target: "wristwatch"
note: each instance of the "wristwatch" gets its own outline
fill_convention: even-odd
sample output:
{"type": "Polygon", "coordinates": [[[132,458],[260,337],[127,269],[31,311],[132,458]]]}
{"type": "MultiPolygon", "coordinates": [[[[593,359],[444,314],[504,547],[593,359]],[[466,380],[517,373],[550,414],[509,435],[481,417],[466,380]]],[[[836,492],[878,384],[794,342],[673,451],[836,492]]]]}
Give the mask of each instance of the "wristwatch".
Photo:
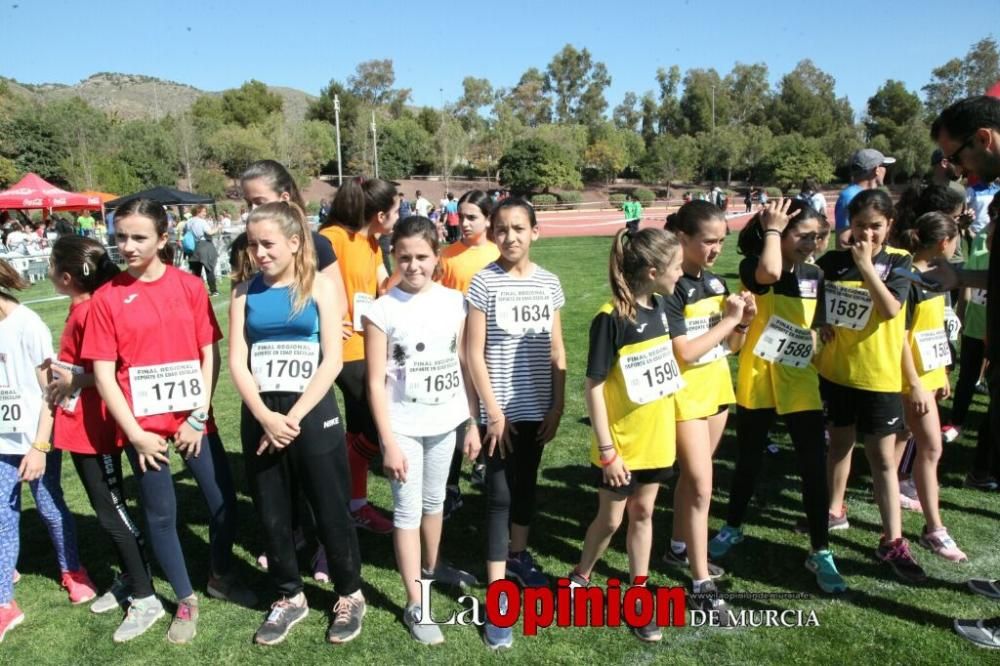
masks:
{"type": "Polygon", "coordinates": [[[39,451],[43,453],[49,453],[52,449],[52,444],[49,442],[35,442],[32,444],[32,448],[39,451]]]}
{"type": "Polygon", "coordinates": [[[188,417],[200,423],[206,423],[209,417],[208,412],[203,410],[199,410],[191,413],[188,417]]]}

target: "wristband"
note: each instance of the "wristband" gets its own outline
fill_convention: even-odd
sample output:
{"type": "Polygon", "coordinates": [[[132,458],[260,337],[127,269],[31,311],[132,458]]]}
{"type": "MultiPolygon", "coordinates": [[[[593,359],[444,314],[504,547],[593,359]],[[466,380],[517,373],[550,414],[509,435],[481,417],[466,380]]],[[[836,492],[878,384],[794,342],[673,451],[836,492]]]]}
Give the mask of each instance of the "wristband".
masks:
{"type": "Polygon", "coordinates": [[[617,450],[609,460],[605,461],[603,459],[599,459],[599,463],[602,467],[606,467],[616,461],[618,457],[617,450]]]}
{"type": "Polygon", "coordinates": [[[205,422],[199,421],[189,416],[186,421],[187,425],[197,432],[203,432],[205,429],[205,422]]]}
{"type": "Polygon", "coordinates": [[[188,417],[188,419],[192,419],[200,423],[204,423],[208,421],[209,416],[207,412],[203,410],[198,410],[192,412],[188,417]]]}
{"type": "Polygon", "coordinates": [[[34,449],[43,453],[49,453],[52,449],[52,444],[49,442],[34,442],[30,447],[34,449]]]}
{"type": "Polygon", "coordinates": [[[770,234],[774,234],[780,238],[782,232],[776,229],[768,229],[764,231],[764,235],[765,237],[770,234]]]}
{"type": "Polygon", "coordinates": [[[735,325],[734,330],[741,334],[746,334],[749,328],[749,324],[741,324],[735,325]]]}

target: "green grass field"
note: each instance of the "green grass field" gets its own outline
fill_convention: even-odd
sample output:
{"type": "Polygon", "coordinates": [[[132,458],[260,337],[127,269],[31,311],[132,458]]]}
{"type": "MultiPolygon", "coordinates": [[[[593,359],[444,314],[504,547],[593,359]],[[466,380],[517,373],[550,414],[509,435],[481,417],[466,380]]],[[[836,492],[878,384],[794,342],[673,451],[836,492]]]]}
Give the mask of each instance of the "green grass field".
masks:
{"type": "MultiPolygon", "coordinates": [[[[958,639],[951,631],[952,617],[997,616],[998,604],[966,592],[966,578],[1000,574],[997,495],[962,489],[962,480],[972,458],[973,438],[966,436],[946,448],[940,474],[943,519],[972,562],[958,566],[935,558],[916,544],[923,516],[906,511],[903,528],[931,579],[924,586],[903,586],[872,555],[881,528],[863,453],[857,453],[848,496],[852,529],[831,533],[831,546],[851,591],[833,600],[822,595],[803,566],[809,540],[791,529],[801,512],[794,456],[786,437],[779,435],[780,451],[767,457],[758,497],[745,525],[748,538],[723,564],[729,572],[719,585],[724,592],[804,592],[808,598],[789,601],[740,602],[746,608],[791,608],[816,611],[820,628],[667,629],[661,644],[643,645],[625,629],[543,629],[536,637],[523,637],[516,626],[514,649],[492,656],[472,627],[444,627],[446,644],[429,649],[412,642],[401,620],[405,596],[395,567],[391,538],[360,533],[368,612],[362,636],[344,647],[324,643],[332,592],[307,578],[306,591],[313,611],[279,647],[254,647],[251,638],[266,609],[244,610],[204,597],[208,557],[206,512],[197,487],[175,457],[173,461],[180,504],[178,522],[192,580],[202,599],[198,636],[190,646],[174,646],[165,641],[166,619],[142,637],[122,646],[110,638],[121,617],[116,613],[99,616],[69,605],[61,587],[50,541],[26,491],[21,527],[20,581],[15,595],[27,618],[0,646],[0,663],[302,663],[335,660],[353,663],[467,662],[500,659],[534,663],[634,664],[667,661],[682,663],[981,663],[987,654],[958,639]]],[[[566,412],[557,438],[547,448],[541,468],[538,510],[530,549],[552,576],[566,575],[576,561],[584,532],[597,507],[596,492],[589,484],[583,384],[589,320],[608,295],[606,272],[609,238],[548,239],[538,242],[532,258],[560,276],[567,300],[562,319],[569,360],[566,412]]],[[[239,399],[224,370],[214,405],[239,490],[240,527],[236,548],[240,574],[269,601],[268,579],[253,563],[261,545],[239,453],[239,399]]],[[[485,499],[463,481],[466,506],[445,524],[442,556],[484,577],[485,499]]],[[[100,529],[68,459],[62,475],[66,498],[76,517],[82,559],[101,589],[110,584],[116,560],[109,540],[100,529]]],[[[658,559],[670,539],[672,486],[661,491],[655,522],[653,582],[659,585],[685,584],[687,573],[663,568],[658,559]]],[[[723,441],[716,465],[716,488],[710,526],[713,534],[722,524],[737,443],[731,429],[723,441]]],[[[618,535],[594,574],[596,584],[611,576],[628,578],[623,534],[618,535]]],[[[67,311],[67,300],[30,305],[46,320],[57,343],[67,311]]],[[[388,483],[380,477],[371,481],[371,501],[385,510],[392,507],[388,483]]],[[[716,267],[735,288],[738,257],[732,244],[716,267]]],[[[435,591],[435,613],[458,611],[459,592],[435,591]]],[[[23,295],[23,301],[53,296],[51,285],[41,283],[23,295]]],[[[228,323],[225,297],[212,299],[224,331],[228,323]]],[[[157,578],[157,588],[172,610],[173,595],[165,580],[157,578]]],[[[979,395],[972,419],[981,418],[984,405],[979,395]]],[[[135,498],[135,485],[128,479],[129,495],[135,498]]]]}

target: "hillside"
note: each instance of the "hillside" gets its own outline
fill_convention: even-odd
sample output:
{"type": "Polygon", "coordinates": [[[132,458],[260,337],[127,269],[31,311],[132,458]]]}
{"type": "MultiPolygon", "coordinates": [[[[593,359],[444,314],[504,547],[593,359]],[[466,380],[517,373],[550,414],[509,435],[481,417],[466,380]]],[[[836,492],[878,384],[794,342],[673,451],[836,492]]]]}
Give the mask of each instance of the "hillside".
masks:
{"type": "MultiPolygon", "coordinates": [[[[142,75],[111,73],[104,72],[93,75],[75,85],[55,84],[24,84],[11,79],[2,78],[16,95],[43,102],[80,97],[96,108],[123,119],[156,118],[184,112],[202,95],[218,95],[222,93],[203,91],[189,85],[142,75]]],[[[309,102],[316,98],[300,90],[284,87],[269,86],[269,90],[284,98],[284,111],[288,120],[297,121],[303,119],[309,102]]]]}

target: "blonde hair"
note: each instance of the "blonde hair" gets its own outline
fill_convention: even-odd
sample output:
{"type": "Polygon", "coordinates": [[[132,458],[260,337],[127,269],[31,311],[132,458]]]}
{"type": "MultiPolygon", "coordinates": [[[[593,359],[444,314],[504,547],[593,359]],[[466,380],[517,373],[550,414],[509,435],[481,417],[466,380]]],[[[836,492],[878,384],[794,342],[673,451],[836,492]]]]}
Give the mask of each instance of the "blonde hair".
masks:
{"type": "Polygon", "coordinates": [[[630,321],[635,321],[637,304],[635,293],[645,285],[647,269],[652,268],[662,271],[670,264],[679,248],[679,242],[675,234],[669,231],[655,228],[647,228],[633,233],[624,227],[616,235],[613,242],[609,265],[609,277],[612,293],[612,302],[619,316],[630,321]]]}
{"type": "Polygon", "coordinates": [[[312,290],[317,268],[316,256],[311,231],[308,225],[304,211],[295,203],[280,201],[261,205],[251,212],[247,221],[247,227],[258,221],[271,221],[277,224],[286,240],[298,235],[300,239],[300,247],[293,260],[295,298],[290,316],[295,316],[301,313],[312,298],[312,290]]]}

